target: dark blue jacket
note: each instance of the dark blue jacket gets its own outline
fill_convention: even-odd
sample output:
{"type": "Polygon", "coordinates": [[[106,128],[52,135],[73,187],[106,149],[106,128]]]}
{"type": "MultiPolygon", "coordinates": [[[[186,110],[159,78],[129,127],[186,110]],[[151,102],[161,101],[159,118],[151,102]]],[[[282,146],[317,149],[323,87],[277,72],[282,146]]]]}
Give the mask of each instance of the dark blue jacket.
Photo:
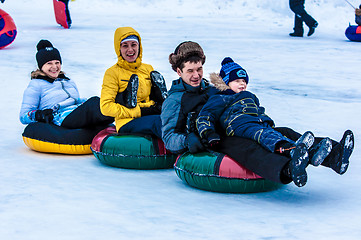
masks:
{"type": "Polygon", "coordinates": [[[225,132],[227,136],[233,136],[235,128],[247,128],[249,123],[254,123],[267,122],[270,126],[274,126],[273,120],[265,114],[265,109],[261,107],[258,98],[252,93],[248,91],[243,91],[239,93],[235,93],[231,90],[226,90],[209,98],[208,102],[204,106],[200,112],[197,121],[197,128],[201,137],[206,139],[210,132],[215,133],[216,131],[216,123],[218,122],[225,132]]]}

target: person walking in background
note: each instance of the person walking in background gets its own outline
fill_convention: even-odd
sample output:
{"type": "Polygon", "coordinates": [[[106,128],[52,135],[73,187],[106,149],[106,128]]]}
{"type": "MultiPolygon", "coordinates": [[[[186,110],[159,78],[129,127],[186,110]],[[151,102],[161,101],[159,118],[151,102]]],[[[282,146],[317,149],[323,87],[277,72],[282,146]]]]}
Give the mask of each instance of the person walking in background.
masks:
{"type": "Polygon", "coordinates": [[[304,6],[305,2],[305,0],[289,0],[289,4],[290,8],[295,14],[294,28],[294,32],[290,33],[289,35],[293,37],[303,37],[304,30],[303,27],[303,21],[309,28],[309,30],[307,36],[311,36],[315,31],[315,29],[318,25],[317,21],[311,16],[307,13],[304,6]]]}

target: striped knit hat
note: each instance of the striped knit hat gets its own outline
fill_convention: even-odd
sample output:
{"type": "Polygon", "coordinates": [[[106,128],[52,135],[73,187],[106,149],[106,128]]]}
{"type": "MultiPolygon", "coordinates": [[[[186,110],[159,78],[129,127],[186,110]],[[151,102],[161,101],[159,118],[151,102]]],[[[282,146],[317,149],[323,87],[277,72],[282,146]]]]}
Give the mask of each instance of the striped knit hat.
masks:
{"type": "Polygon", "coordinates": [[[246,70],[241,67],[241,66],[234,62],[232,58],[228,57],[227,57],[225,58],[224,58],[221,64],[222,66],[220,71],[220,75],[225,83],[226,83],[228,86],[229,82],[233,81],[237,79],[244,79],[248,85],[249,78],[247,73],[246,70]]]}

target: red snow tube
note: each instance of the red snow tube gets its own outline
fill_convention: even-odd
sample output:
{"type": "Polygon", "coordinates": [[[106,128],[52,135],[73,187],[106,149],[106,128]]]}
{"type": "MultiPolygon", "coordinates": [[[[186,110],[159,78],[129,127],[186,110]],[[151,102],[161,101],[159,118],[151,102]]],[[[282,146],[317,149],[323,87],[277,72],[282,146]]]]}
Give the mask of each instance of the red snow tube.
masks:
{"type": "Polygon", "coordinates": [[[354,41],[361,42],[361,26],[350,26],[346,29],[345,34],[346,36],[349,40],[354,41]]]}
{"type": "Polygon", "coordinates": [[[283,184],[278,183],[267,180],[257,175],[244,167],[229,157],[227,155],[215,152],[205,152],[193,154],[187,152],[179,156],[174,166],[176,173],[181,180],[193,187],[208,191],[234,193],[250,193],[270,191],[280,188],[283,184]]]}
{"type": "Polygon", "coordinates": [[[16,26],[13,20],[10,15],[1,9],[0,10],[0,49],[1,49],[9,45],[14,41],[17,34],[17,31],[16,26]]]}

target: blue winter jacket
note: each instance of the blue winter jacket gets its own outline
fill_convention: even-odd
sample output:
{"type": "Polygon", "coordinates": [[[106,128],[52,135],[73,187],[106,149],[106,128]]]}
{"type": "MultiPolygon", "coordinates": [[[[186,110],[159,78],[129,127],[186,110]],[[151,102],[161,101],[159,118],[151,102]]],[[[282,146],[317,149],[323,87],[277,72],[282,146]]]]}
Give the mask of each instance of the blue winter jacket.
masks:
{"type": "Polygon", "coordinates": [[[36,110],[52,109],[55,110],[53,123],[60,126],[65,117],[69,114],[82,103],[86,100],[84,99],[80,99],[78,90],[76,84],[62,73],[55,80],[45,76],[38,70],[32,73],[32,79],[24,92],[20,113],[20,121],[24,124],[28,124],[35,121],[35,114],[36,110]]]}
{"type": "Polygon", "coordinates": [[[197,119],[197,127],[200,137],[206,139],[210,133],[216,133],[216,126],[218,122],[225,132],[227,136],[233,136],[235,128],[246,128],[248,123],[253,123],[268,122],[270,126],[274,126],[273,120],[265,114],[265,109],[260,106],[258,98],[252,93],[248,91],[243,91],[239,93],[236,93],[229,89],[213,96],[209,99],[200,112],[197,119]]]}
{"type": "Polygon", "coordinates": [[[199,87],[193,87],[183,82],[184,81],[180,78],[173,81],[170,89],[168,92],[168,96],[165,100],[162,106],[161,121],[162,119],[162,139],[167,149],[176,154],[184,152],[188,150],[186,140],[188,134],[186,125],[188,113],[193,112],[198,113],[203,106],[207,101],[210,95],[211,95],[219,91],[210,86],[207,80],[203,79],[199,87]]]}

